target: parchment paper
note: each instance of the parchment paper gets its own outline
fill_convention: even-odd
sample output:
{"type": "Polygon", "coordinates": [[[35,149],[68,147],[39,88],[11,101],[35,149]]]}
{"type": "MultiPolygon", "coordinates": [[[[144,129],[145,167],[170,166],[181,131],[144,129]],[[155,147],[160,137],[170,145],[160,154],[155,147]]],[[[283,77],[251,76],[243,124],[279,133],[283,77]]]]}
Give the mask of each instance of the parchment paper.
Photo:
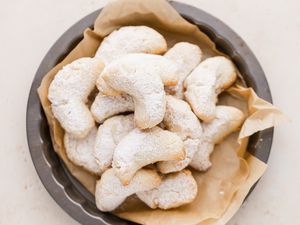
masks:
{"type": "MultiPolygon", "coordinates": [[[[134,196],[128,199],[114,214],[125,219],[144,224],[202,224],[200,225],[215,224],[221,225],[227,222],[239,208],[252,185],[261,177],[266,168],[265,164],[246,152],[248,136],[260,130],[271,127],[279,123],[284,117],[281,112],[271,104],[259,98],[251,88],[236,85],[220,96],[219,104],[231,105],[240,108],[248,116],[240,131],[232,134],[216,147],[211,157],[213,165],[206,173],[193,172],[199,188],[197,199],[193,203],[171,210],[153,210],[148,208],[134,196]]],[[[223,54],[217,51],[213,42],[195,26],[185,20],[164,0],[120,0],[111,3],[104,8],[96,20],[94,26],[94,30],[86,29],[83,40],[77,45],[65,59],[46,74],[38,90],[39,97],[48,121],[52,140],[55,151],[62,159],[70,171],[90,192],[94,193],[96,177],[70,162],[66,156],[63,140],[64,131],[58,122],[53,116],[48,98],[48,88],[56,73],[65,65],[79,58],[87,56],[93,57],[97,48],[104,37],[119,27],[129,25],[147,25],[159,31],[167,40],[169,48],[178,41],[188,41],[199,45],[206,57],[223,54]]]]}

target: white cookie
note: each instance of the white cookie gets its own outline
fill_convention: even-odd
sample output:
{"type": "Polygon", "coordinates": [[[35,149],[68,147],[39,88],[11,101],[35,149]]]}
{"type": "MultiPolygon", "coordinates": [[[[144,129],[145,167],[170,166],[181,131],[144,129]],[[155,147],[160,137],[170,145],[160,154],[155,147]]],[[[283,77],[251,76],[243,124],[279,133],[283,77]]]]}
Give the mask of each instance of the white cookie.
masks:
{"type": "Polygon", "coordinates": [[[209,158],[214,149],[214,145],[219,143],[227,136],[231,133],[237,130],[242,124],[245,118],[244,114],[238,109],[234,107],[228,106],[216,106],[216,118],[212,122],[208,123],[203,123],[204,134],[201,139],[201,141],[199,145],[198,150],[194,155],[193,159],[190,164],[194,168],[200,171],[205,171],[212,165],[209,158]]]}
{"type": "Polygon", "coordinates": [[[185,140],[189,138],[194,139],[201,137],[202,133],[202,127],[200,122],[195,114],[193,113],[189,104],[182,100],[169,95],[167,95],[166,98],[166,111],[163,120],[163,122],[167,129],[175,133],[183,139],[181,140],[185,140]]]}
{"type": "Polygon", "coordinates": [[[93,118],[88,108],[85,103],[76,101],[69,101],[68,103],[59,105],[51,105],[51,107],[54,117],[59,121],[61,126],[65,129],[65,131],[71,135],[75,138],[82,138],[86,137],[88,133],[95,125],[94,119],[93,118]]]}
{"type": "Polygon", "coordinates": [[[143,191],[150,190],[156,187],[161,183],[161,179],[155,170],[142,169],[137,172],[131,181],[126,187],[120,181],[115,175],[113,169],[108,169],[102,174],[101,179],[97,181],[96,186],[95,196],[96,204],[97,208],[102,211],[112,211],[114,210],[125,201],[127,197],[137,192],[143,191]]]}
{"type": "Polygon", "coordinates": [[[163,130],[157,126],[150,129],[144,130],[140,130],[136,128],[132,131],[120,141],[115,150],[112,164],[117,176],[118,176],[123,184],[128,184],[136,172],[136,171],[145,166],[159,161],[180,160],[185,159],[185,152],[183,148],[183,143],[179,136],[171,132],[163,130]]]}
{"type": "Polygon", "coordinates": [[[162,56],[158,55],[139,53],[132,53],[124,56],[118,59],[107,65],[108,69],[105,69],[100,75],[97,81],[97,87],[103,94],[115,96],[120,94],[120,90],[116,90],[108,84],[104,78],[104,73],[107,76],[112,73],[125,73],[126,75],[130,72],[132,76],[144,76],[144,74],[152,75],[156,74],[160,77],[162,81],[165,86],[175,86],[178,82],[179,78],[178,67],[175,63],[162,56]],[[101,85],[104,80],[106,82],[105,86],[101,85]]]}
{"type": "Polygon", "coordinates": [[[200,63],[202,56],[202,52],[200,48],[196,45],[186,42],[180,42],[176,44],[170,49],[165,53],[164,57],[172,61],[177,65],[179,69],[178,74],[179,72],[179,80],[176,86],[172,87],[165,87],[167,94],[173,95],[178,98],[183,99],[184,95],[183,94],[184,90],[183,83],[185,79],[196,66],[200,63]]]}
{"type": "Polygon", "coordinates": [[[219,143],[227,136],[238,129],[244,121],[245,117],[242,111],[235,107],[222,105],[220,105],[216,107],[216,118],[210,123],[203,123],[204,135],[205,139],[206,139],[217,144],[219,143]]]}
{"type": "Polygon", "coordinates": [[[217,97],[215,93],[215,88],[216,78],[213,71],[198,66],[187,78],[184,83],[186,90],[184,94],[187,101],[191,106],[194,112],[198,118],[204,121],[211,121],[215,116],[215,108],[217,100],[217,97]]]}
{"type": "Polygon", "coordinates": [[[125,93],[132,97],[135,105],[135,118],[136,124],[139,128],[144,129],[153,127],[162,121],[165,111],[165,93],[161,77],[162,77],[169,82],[175,82],[174,74],[176,73],[176,69],[172,66],[173,64],[165,59],[161,56],[146,54],[130,54],[118,60],[116,60],[106,66],[101,75],[108,85],[118,92],[125,93]]]}
{"type": "Polygon", "coordinates": [[[176,161],[177,160],[161,162],[157,163],[159,171],[163,173],[167,173],[179,171],[183,169],[188,166],[198,148],[199,139],[202,135],[202,127],[200,122],[196,116],[191,110],[190,106],[184,101],[176,98],[172,96],[168,95],[167,97],[166,112],[164,117],[163,122],[166,127],[166,129],[175,133],[184,141],[184,149],[186,153],[186,157],[184,160],[176,161]]]}
{"type": "Polygon", "coordinates": [[[182,160],[175,160],[158,162],[157,165],[157,167],[158,171],[164,174],[180,171],[187,167],[193,159],[196,152],[197,152],[199,148],[198,144],[199,145],[200,140],[198,139],[188,139],[183,142],[184,146],[184,150],[186,154],[185,158],[182,160]]]}
{"type": "Polygon", "coordinates": [[[210,156],[213,151],[215,145],[211,142],[207,141],[204,139],[205,140],[200,140],[197,151],[194,154],[192,159],[189,163],[190,166],[199,171],[205,171],[209,168],[210,168],[212,164],[211,165],[210,156]]]}
{"type": "Polygon", "coordinates": [[[104,66],[99,59],[85,58],[80,58],[65,66],[57,73],[50,85],[48,92],[48,99],[50,100],[52,109],[55,117],[60,123],[65,130],[67,132],[75,137],[81,138],[86,136],[94,124],[93,118],[86,105],[87,99],[89,95],[95,87],[95,83],[104,66]]]}
{"type": "Polygon", "coordinates": [[[214,71],[216,78],[216,90],[215,90],[217,94],[221,93],[224,90],[231,86],[235,81],[237,77],[237,75],[235,67],[231,60],[227,59],[226,57],[220,56],[216,56],[214,57],[208,58],[201,63],[201,67],[209,69],[213,71],[214,71]]]}
{"type": "Polygon", "coordinates": [[[64,145],[66,150],[67,156],[72,162],[79,166],[81,166],[85,169],[95,174],[101,174],[102,170],[101,170],[99,165],[96,161],[94,155],[94,150],[95,140],[97,132],[97,128],[93,127],[86,137],[82,139],[75,138],[71,136],[67,133],[65,133],[64,140],[64,145]]]}
{"type": "Polygon", "coordinates": [[[94,151],[94,155],[100,167],[103,171],[110,167],[112,162],[114,150],[123,137],[127,135],[130,131],[134,129],[134,121],[133,114],[124,116],[122,115],[112,117],[106,120],[103,124],[99,126],[96,138],[94,151]]]}
{"type": "Polygon", "coordinates": [[[215,57],[209,58],[200,63],[196,68],[186,79],[184,83],[185,89],[186,87],[185,96],[186,100],[188,101],[198,118],[206,122],[212,121],[216,115],[216,107],[217,97],[219,93],[233,84],[236,79],[237,75],[234,66],[232,62],[226,58],[221,56],[217,56],[215,57]]]}
{"type": "Polygon", "coordinates": [[[116,59],[120,58],[120,57],[130,53],[141,53],[160,54],[164,53],[167,49],[167,45],[166,41],[162,35],[153,29],[149,27],[145,26],[125,26],[115,31],[114,31],[103,40],[98,49],[96,53],[95,57],[100,58],[106,65],[116,59]]]}
{"type": "MultiPolygon", "coordinates": [[[[113,32],[105,38],[100,45],[96,53],[95,57],[99,58],[107,65],[114,60],[118,59],[123,56],[130,53],[139,53],[160,54],[164,53],[167,49],[167,45],[166,41],[163,36],[153,29],[149,27],[145,26],[125,26],[113,32]]],[[[99,77],[98,82],[98,87],[100,91],[109,95],[117,95],[117,92],[110,88],[102,78],[103,77],[99,77]]]]}
{"type": "MultiPolygon", "coordinates": [[[[124,60],[119,60],[121,65],[126,68],[126,65],[132,64],[139,68],[133,75],[137,75],[140,76],[144,74],[144,68],[147,69],[148,73],[151,73],[149,67],[153,71],[152,74],[156,74],[160,75],[166,85],[171,85],[175,84],[177,77],[176,72],[178,68],[170,61],[165,59],[161,56],[157,56],[148,54],[131,54],[130,56],[126,56],[124,60]],[[141,63],[139,62],[142,61],[145,63],[142,65],[136,65],[141,63]],[[160,67],[161,69],[157,68],[160,67]]],[[[100,76],[98,80],[98,87],[101,92],[105,92],[106,95],[114,95],[112,96],[106,96],[102,94],[98,94],[102,97],[97,97],[94,102],[91,109],[94,116],[98,122],[101,122],[105,117],[110,115],[114,115],[120,112],[130,111],[134,111],[134,104],[132,99],[129,95],[125,94],[119,95],[119,92],[111,88],[110,89],[114,91],[108,90],[106,82],[106,89],[101,88],[101,84],[104,80],[103,81],[103,77],[106,72],[106,69],[100,76]],[[102,103],[106,103],[104,107],[102,103]]],[[[114,72],[112,68],[109,73],[114,72]]],[[[113,67],[110,64],[109,67],[113,67]]]]}
{"type": "Polygon", "coordinates": [[[162,181],[160,185],[152,190],[142,192],[138,192],[137,195],[139,198],[141,200],[153,209],[159,208],[164,209],[168,209],[178,207],[192,202],[196,198],[198,190],[197,184],[190,171],[188,170],[183,170],[183,171],[167,175],[162,181]]]}
{"type": "Polygon", "coordinates": [[[107,96],[100,93],[98,93],[91,107],[91,112],[95,119],[98,123],[102,123],[105,120],[110,117],[121,113],[134,111],[134,103],[132,98],[128,95],[124,94],[117,96],[107,96]]]}

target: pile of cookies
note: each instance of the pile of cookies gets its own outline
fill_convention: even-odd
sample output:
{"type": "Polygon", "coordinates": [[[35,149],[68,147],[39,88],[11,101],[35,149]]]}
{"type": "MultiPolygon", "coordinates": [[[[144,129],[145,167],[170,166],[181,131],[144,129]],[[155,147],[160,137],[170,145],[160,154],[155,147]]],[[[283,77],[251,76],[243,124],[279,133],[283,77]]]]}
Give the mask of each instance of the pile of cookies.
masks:
{"type": "Polygon", "coordinates": [[[235,107],[216,105],[219,94],[235,82],[237,75],[234,65],[229,59],[219,56],[208,58],[202,61],[202,51],[198,46],[187,42],[179,42],[168,50],[165,38],[154,29],[144,26],[127,26],[114,31],[103,40],[96,53],[94,58],[80,58],[65,66],[57,73],[48,90],[48,97],[54,117],[58,120],[65,131],[64,144],[68,158],[75,164],[100,177],[97,182],[95,195],[97,208],[102,211],[112,211],[122,204],[128,196],[136,194],[139,199],[152,208],[169,209],[193,202],[199,190],[196,182],[188,166],[200,171],[206,171],[211,166],[210,157],[215,145],[221,142],[225,137],[239,128],[245,119],[243,113],[235,107]],[[95,88],[98,92],[95,98],[95,88]]]}

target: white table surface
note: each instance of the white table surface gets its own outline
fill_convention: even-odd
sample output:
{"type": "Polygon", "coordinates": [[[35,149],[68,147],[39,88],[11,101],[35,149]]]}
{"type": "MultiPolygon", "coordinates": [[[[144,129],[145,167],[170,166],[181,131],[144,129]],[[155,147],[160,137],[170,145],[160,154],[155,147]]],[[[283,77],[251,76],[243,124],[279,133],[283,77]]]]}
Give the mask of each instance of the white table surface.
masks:
{"type": "MultiPolygon", "coordinates": [[[[0,0],[0,129],[0,174],[1,180],[0,189],[0,225],[7,225],[63,224],[65,225],[78,224],[57,205],[47,192],[41,183],[33,166],[27,146],[25,124],[26,105],[29,91],[33,77],[43,57],[51,46],[67,28],[86,15],[106,4],[108,0],[50,0],[14,0],[8,1],[0,0]]],[[[254,191],[238,213],[228,224],[233,225],[251,225],[255,224],[264,225],[300,225],[300,212],[298,202],[300,202],[300,150],[297,142],[300,138],[299,132],[300,62],[299,58],[300,46],[300,0],[251,0],[246,1],[232,0],[189,0],[184,2],[199,7],[221,19],[236,31],[245,40],[256,55],[266,73],[272,92],[275,105],[279,107],[293,120],[276,128],[272,150],[268,169],[254,191]]]]}

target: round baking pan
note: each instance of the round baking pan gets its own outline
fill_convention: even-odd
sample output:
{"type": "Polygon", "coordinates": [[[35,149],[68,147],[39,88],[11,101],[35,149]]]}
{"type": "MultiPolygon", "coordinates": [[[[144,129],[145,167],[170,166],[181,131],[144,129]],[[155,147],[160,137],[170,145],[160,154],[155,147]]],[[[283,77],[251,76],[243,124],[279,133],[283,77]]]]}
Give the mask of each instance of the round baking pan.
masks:
{"type": "MultiPolygon", "coordinates": [[[[96,208],[93,196],[72,176],[64,164],[54,152],[46,119],[37,94],[37,90],[44,75],[65,57],[77,44],[83,37],[82,32],[88,27],[92,27],[95,20],[101,10],[100,9],[82,19],[65,32],[50,49],[39,66],[33,81],[30,92],[27,107],[26,127],[28,143],[33,163],[40,178],[46,189],[55,200],[69,215],[82,224],[86,224],[90,225],[97,224],[115,224],[122,225],[135,223],[123,220],[109,213],[105,213],[101,212],[96,208]]],[[[270,90],[264,73],[259,63],[252,52],[243,40],[225,24],[216,18],[201,10],[178,2],[169,2],[181,15],[189,21],[195,24],[215,42],[218,49],[231,57],[243,76],[248,86],[252,87],[260,97],[272,103],[270,90]]],[[[248,148],[249,152],[261,160],[267,162],[271,149],[273,134],[273,129],[267,129],[251,136],[248,148]]]]}

